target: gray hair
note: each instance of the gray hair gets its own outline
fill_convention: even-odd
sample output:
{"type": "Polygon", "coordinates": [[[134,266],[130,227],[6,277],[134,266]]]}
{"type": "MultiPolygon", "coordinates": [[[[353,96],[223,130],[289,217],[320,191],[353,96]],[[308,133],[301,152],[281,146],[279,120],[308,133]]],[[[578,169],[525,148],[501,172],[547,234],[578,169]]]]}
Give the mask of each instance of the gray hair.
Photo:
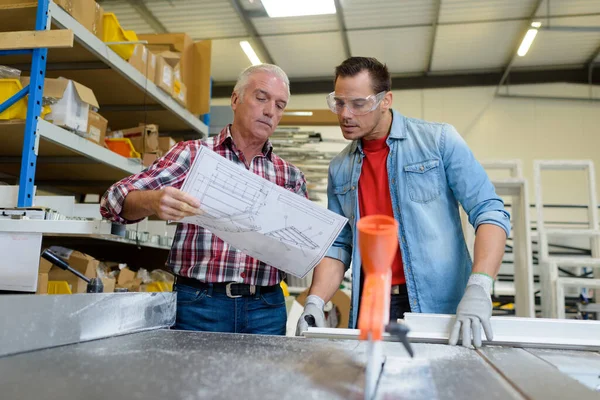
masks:
{"type": "Polygon", "coordinates": [[[277,77],[283,81],[286,85],[287,89],[288,99],[290,96],[290,84],[289,79],[285,72],[281,68],[277,66],[272,64],[265,64],[253,65],[247,68],[241,72],[235,85],[233,92],[237,93],[240,98],[243,100],[244,92],[248,84],[249,79],[253,74],[261,72],[265,72],[273,75],[277,77]]]}

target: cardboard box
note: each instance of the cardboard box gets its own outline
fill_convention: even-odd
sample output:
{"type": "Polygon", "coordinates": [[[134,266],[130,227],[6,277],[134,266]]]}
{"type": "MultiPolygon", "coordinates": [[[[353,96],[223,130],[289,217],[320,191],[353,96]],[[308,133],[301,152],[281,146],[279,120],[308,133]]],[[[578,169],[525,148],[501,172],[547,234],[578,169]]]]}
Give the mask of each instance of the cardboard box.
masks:
{"type": "Polygon", "coordinates": [[[116,282],[118,285],[122,285],[129,282],[134,280],[136,277],[137,273],[131,270],[127,267],[123,268],[123,270],[122,268],[117,276],[116,282]]]}
{"type": "Polygon", "coordinates": [[[87,134],[86,138],[91,141],[103,146],[108,125],[108,121],[103,117],[99,114],[93,111],[89,111],[88,118],[88,125],[87,134]]]}
{"type": "Polygon", "coordinates": [[[186,33],[166,33],[164,34],[142,34],[138,35],[138,40],[144,40],[148,42],[148,46],[151,50],[160,52],[165,51],[170,51],[184,53],[194,44],[192,40],[186,33]]]}
{"type": "Polygon", "coordinates": [[[159,157],[160,159],[160,153],[144,153],[142,157],[142,163],[144,167],[148,167],[152,165],[159,157]]]}
{"type": "Polygon", "coordinates": [[[120,270],[119,274],[117,276],[116,283],[116,287],[121,288],[127,288],[131,292],[138,292],[142,283],[142,278],[136,278],[137,274],[136,272],[132,271],[127,267],[120,270]]]}
{"type": "Polygon", "coordinates": [[[97,3],[93,0],[56,0],[54,2],[75,18],[75,19],[87,29],[92,32],[94,32],[96,16],[96,7],[97,3]]]}
{"type": "Polygon", "coordinates": [[[97,37],[101,40],[103,39],[103,20],[104,10],[97,2],[95,5],[94,22],[92,31],[95,35],[97,37]]]}
{"type": "MultiPolygon", "coordinates": [[[[333,305],[333,309],[325,312],[326,327],[333,328],[347,328],[349,323],[350,301],[350,297],[341,290],[338,290],[331,299],[330,301],[333,305]]],[[[308,295],[309,289],[307,289],[295,298],[297,302],[304,306],[306,299],[308,295]]]]}
{"type": "Polygon", "coordinates": [[[142,154],[147,153],[156,153],[159,149],[159,137],[158,126],[153,124],[143,125],[145,124],[139,124],[139,126],[134,128],[126,129],[115,132],[115,137],[122,137],[130,139],[136,151],[142,154]]]}
{"type": "Polygon", "coordinates": [[[187,97],[187,108],[195,115],[210,113],[211,81],[211,64],[212,40],[204,40],[194,43],[193,48],[193,57],[191,77],[187,77],[187,64],[184,64],[183,75],[183,81],[186,85],[188,90],[187,97]]]}
{"type": "MultiPolygon", "coordinates": [[[[85,86],[74,81],[63,78],[54,79],[46,78],[44,84],[44,90],[43,97],[57,99],[58,101],[50,106],[52,111],[46,115],[45,119],[57,125],[85,134],[88,130],[88,117],[91,107],[99,108],[99,106],[93,91],[85,86]]],[[[29,84],[29,77],[21,77],[23,86],[29,84]]]]}
{"type": "Polygon", "coordinates": [[[175,81],[173,96],[177,102],[181,105],[185,107],[187,103],[186,104],[187,89],[184,83],[183,82],[175,81]]]}
{"type": "Polygon", "coordinates": [[[177,70],[177,74],[179,75],[179,79],[181,79],[181,77],[179,73],[181,58],[181,54],[177,52],[168,51],[164,51],[157,54],[159,56],[163,57],[168,64],[174,69],[174,74],[176,73],[175,70],[177,70]]]}
{"type": "Polygon", "coordinates": [[[103,293],[111,293],[115,291],[116,284],[116,280],[117,279],[113,278],[103,277],[105,278],[101,278],[104,287],[103,289],[103,293]]]}
{"type": "Polygon", "coordinates": [[[140,44],[136,44],[132,55],[128,61],[130,65],[131,65],[137,70],[146,76],[147,72],[148,62],[148,51],[144,45],[140,44]]]}
{"type": "Polygon", "coordinates": [[[39,270],[38,275],[38,280],[36,294],[47,294],[48,292],[49,273],[52,267],[52,264],[44,259],[40,258],[39,270]]]}
{"type": "Polygon", "coordinates": [[[150,80],[154,82],[155,77],[156,73],[157,62],[157,58],[156,54],[155,54],[150,51],[148,51],[148,60],[146,68],[147,68],[145,76],[150,80]]]}
{"type": "Polygon", "coordinates": [[[181,53],[180,67],[181,71],[181,81],[186,85],[187,91],[186,103],[188,110],[197,115],[210,112],[211,62],[212,42],[208,40],[201,41],[194,43],[190,37],[184,33],[170,33],[168,34],[152,34],[138,35],[139,40],[147,40],[150,51],[158,53],[166,51],[181,53]]]}
{"type": "Polygon", "coordinates": [[[162,154],[166,154],[171,148],[177,144],[177,143],[173,138],[169,137],[159,137],[159,149],[162,154]]]}
{"type": "MultiPolygon", "coordinates": [[[[96,278],[96,270],[99,264],[99,261],[88,255],[75,251],[69,251],[63,254],[60,254],[71,267],[89,278],[96,278]]],[[[69,271],[65,271],[57,267],[51,267],[48,274],[48,281],[66,281],[71,289],[72,293],[86,293],[87,289],[87,283],[69,271]]],[[[52,264],[41,258],[40,265],[40,270],[42,267],[42,263],[52,264]]]]}
{"type": "Polygon", "coordinates": [[[157,63],[155,74],[154,82],[158,87],[166,92],[171,96],[173,92],[173,79],[173,70],[172,66],[168,64],[166,60],[162,56],[157,56],[157,63]]]}

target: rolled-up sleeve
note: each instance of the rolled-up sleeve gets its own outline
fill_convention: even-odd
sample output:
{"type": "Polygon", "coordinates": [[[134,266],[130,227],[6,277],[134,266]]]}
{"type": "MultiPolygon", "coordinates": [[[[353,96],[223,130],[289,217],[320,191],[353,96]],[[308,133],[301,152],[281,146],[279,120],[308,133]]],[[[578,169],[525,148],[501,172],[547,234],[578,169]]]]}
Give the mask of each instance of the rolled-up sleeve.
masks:
{"type": "Polygon", "coordinates": [[[170,186],[180,188],[191,165],[192,151],[190,147],[190,142],[181,142],[175,146],[164,156],[159,159],[149,167],[140,173],[125,178],[111,186],[103,196],[100,205],[100,212],[103,217],[114,222],[125,224],[135,223],[140,221],[132,221],[125,219],[120,215],[123,209],[126,197],[130,192],[138,190],[159,190],[165,187],[170,186]]]}
{"type": "Polygon", "coordinates": [[[505,209],[503,200],[496,194],[495,189],[482,166],[476,159],[464,140],[452,126],[446,124],[441,135],[440,148],[445,168],[445,172],[450,186],[455,196],[469,216],[469,221],[476,230],[481,224],[489,224],[501,227],[509,237],[511,229],[510,220],[510,215],[505,209]]]}

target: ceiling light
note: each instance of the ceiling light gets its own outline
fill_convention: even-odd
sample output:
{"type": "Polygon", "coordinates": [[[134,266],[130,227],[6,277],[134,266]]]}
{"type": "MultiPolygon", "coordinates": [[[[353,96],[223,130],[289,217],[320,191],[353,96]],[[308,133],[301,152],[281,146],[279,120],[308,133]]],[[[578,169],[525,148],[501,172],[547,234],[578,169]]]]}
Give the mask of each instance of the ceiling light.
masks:
{"type": "Polygon", "coordinates": [[[530,48],[538,32],[538,30],[541,26],[541,22],[532,22],[531,24],[532,28],[528,30],[517,52],[518,56],[522,57],[526,55],[530,48]]]}
{"type": "Polygon", "coordinates": [[[262,0],[262,3],[267,13],[271,18],[315,15],[334,14],[336,13],[336,9],[334,0],[262,0]]]}
{"type": "Polygon", "coordinates": [[[257,65],[262,64],[256,53],[248,41],[240,41],[240,45],[246,55],[253,65],[257,65]]]}

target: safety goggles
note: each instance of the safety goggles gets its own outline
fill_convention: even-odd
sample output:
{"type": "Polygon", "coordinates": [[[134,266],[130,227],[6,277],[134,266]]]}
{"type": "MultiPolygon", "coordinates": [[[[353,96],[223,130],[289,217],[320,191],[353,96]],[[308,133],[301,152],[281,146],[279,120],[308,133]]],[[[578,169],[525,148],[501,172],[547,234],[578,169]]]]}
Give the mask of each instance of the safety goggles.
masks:
{"type": "Polygon", "coordinates": [[[376,109],[383,99],[387,91],[382,91],[380,93],[366,97],[336,96],[335,92],[330,93],[327,97],[327,102],[328,106],[333,113],[338,114],[342,113],[345,106],[351,113],[358,116],[367,114],[376,109]]]}

